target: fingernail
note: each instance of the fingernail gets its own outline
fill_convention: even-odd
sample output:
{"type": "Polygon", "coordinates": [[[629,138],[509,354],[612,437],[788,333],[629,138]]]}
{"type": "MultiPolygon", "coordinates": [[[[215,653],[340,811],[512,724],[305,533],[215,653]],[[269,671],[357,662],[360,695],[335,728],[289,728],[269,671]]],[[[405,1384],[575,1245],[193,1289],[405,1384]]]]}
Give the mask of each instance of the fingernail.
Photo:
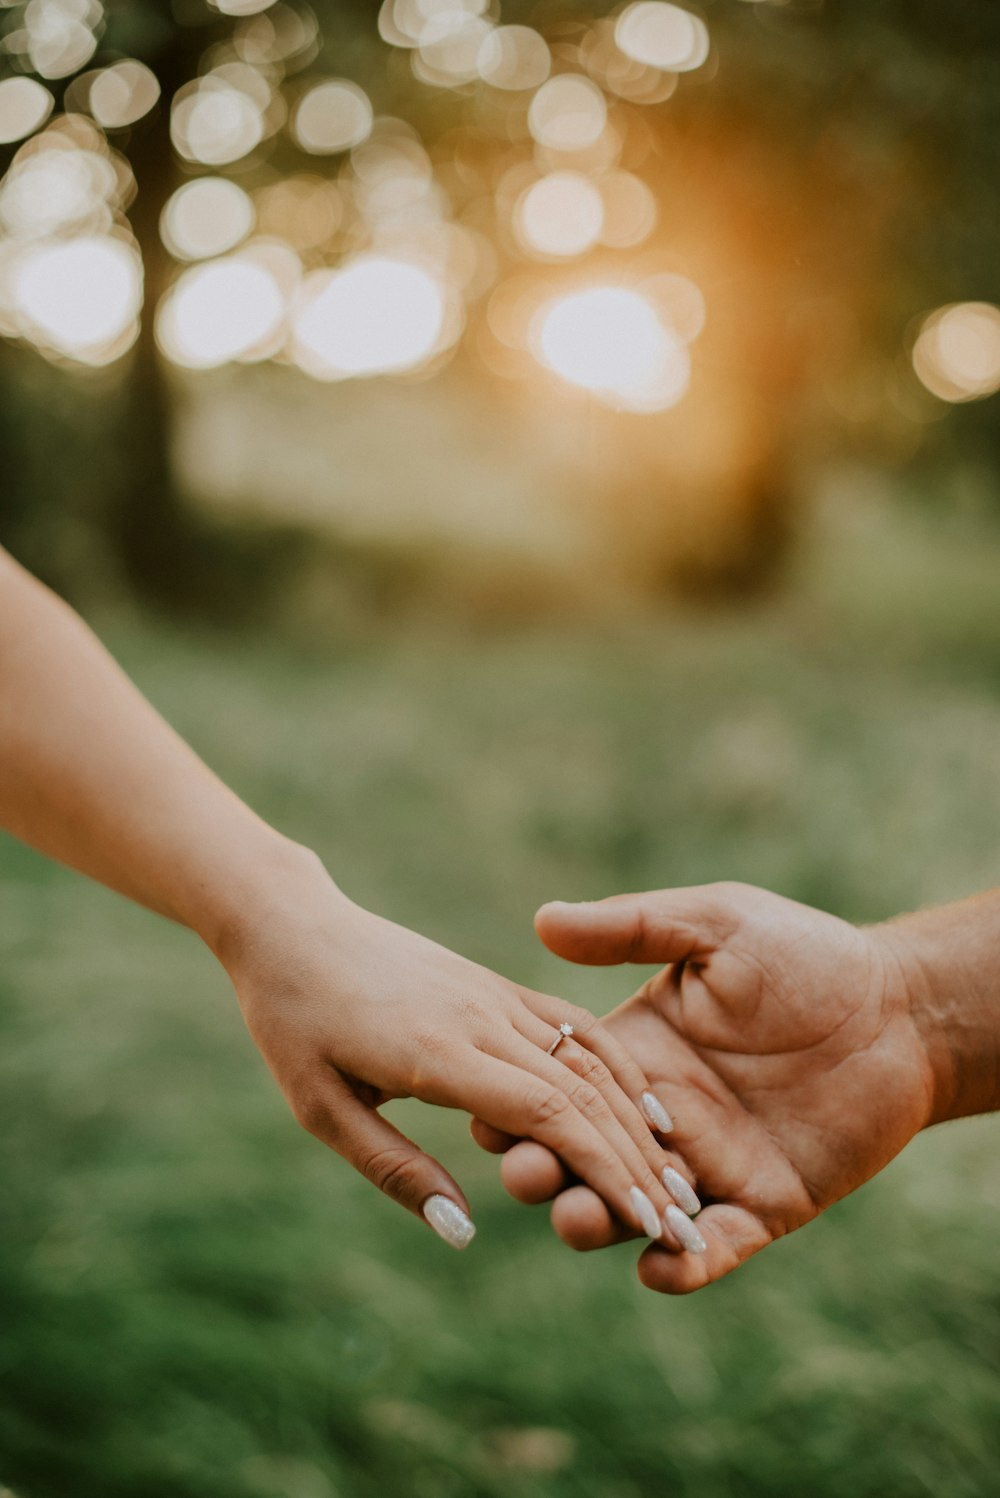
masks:
{"type": "Polygon", "coordinates": [[[696,1226],[679,1207],[672,1205],[666,1208],[664,1215],[665,1223],[680,1243],[683,1249],[692,1253],[700,1254],[706,1251],[707,1244],[696,1226]]]}
{"type": "Polygon", "coordinates": [[[475,1225],[462,1209],[450,1199],[439,1193],[428,1198],[423,1205],[422,1212],[425,1219],[435,1232],[446,1242],[457,1249],[464,1249],[472,1240],[476,1232],[475,1225]]]}
{"type": "Polygon", "coordinates": [[[669,1166],[665,1166],[661,1173],[661,1179],[664,1186],[674,1198],[677,1205],[691,1217],[701,1210],[701,1203],[698,1197],[689,1184],[678,1171],[669,1166]]]}
{"type": "Polygon", "coordinates": [[[631,1203],[644,1233],[652,1239],[659,1239],[661,1235],[661,1227],[656,1209],[650,1199],[640,1188],[632,1186],[629,1193],[631,1203]]]}
{"type": "Polygon", "coordinates": [[[672,1132],[674,1126],[671,1117],[655,1095],[648,1091],[641,1095],[641,1106],[647,1120],[655,1129],[662,1133],[672,1132]]]}

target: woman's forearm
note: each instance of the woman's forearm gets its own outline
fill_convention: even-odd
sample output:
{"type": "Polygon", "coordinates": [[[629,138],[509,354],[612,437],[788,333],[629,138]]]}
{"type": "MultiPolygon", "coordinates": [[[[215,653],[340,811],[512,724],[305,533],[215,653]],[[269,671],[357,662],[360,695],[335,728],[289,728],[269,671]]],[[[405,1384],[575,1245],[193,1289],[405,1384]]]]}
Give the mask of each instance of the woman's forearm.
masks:
{"type": "Polygon", "coordinates": [[[38,850],[98,880],[155,911],[192,927],[215,949],[236,913],[248,910],[268,882],[291,877],[312,856],[274,832],[218,780],[138,692],[78,616],[0,550],[0,825],[38,850]]]}

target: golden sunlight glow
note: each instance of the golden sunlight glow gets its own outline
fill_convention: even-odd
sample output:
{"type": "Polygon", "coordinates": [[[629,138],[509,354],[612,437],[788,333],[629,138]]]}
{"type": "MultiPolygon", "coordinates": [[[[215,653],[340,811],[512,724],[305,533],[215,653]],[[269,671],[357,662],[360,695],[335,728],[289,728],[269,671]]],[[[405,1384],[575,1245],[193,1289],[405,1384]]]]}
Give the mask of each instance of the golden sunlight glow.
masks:
{"type": "Polygon", "coordinates": [[[127,127],[142,118],[153,108],[160,96],[160,85],[153,72],[141,62],[129,58],[102,70],[94,76],[89,91],[88,106],[95,119],[106,129],[117,129],[127,127]]]}
{"type": "Polygon", "coordinates": [[[166,204],[160,224],[161,239],[173,256],[184,261],[204,259],[230,251],[253,230],[255,219],[254,205],[249,197],[236,183],[221,177],[203,177],[187,183],[176,190],[166,204]]]}
{"type": "Polygon", "coordinates": [[[11,77],[0,81],[0,144],[9,144],[24,138],[40,127],[48,117],[54,105],[54,100],[51,92],[36,80],[25,77],[11,77]]]}
{"type": "Polygon", "coordinates": [[[551,68],[551,57],[548,45],[540,34],[532,28],[521,25],[505,25],[493,29],[481,42],[477,60],[478,71],[481,78],[495,88],[514,91],[538,88],[548,78],[551,68]]]}
{"type": "Polygon", "coordinates": [[[690,380],[690,358],[682,341],[662,323],[650,301],[635,291],[612,287],[599,287],[565,296],[544,307],[531,328],[536,357],[570,383],[590,391],[604,403],[617,409],[646,412],[664,410],[676,404],[685,394],[690,380]]]}
{"type": "Polygon", "coordinates": [[[706,26],[700,18],[664,0],[636,0],[618,16],[615,27],[615,41],[622,52],[640,64],[674,72],[690,71],[702,65],[709,55],[710,41],[706,26]]]}
{"type": "Polygon", "coordinates": [[[82,236],[73,239],[35,244],[24,252],[14,274],[12,291],[23,334],[48,350],[82,362],[101,365],[124,351],[134,339],[142,296],[142,270],[138,255],[132,245],[108,236],[82,236]]]}
{"type": "Polygon", "coordinates": [[[924,321],[913,349],[913,366],[920,380],[931,393],[952,404],[986,397],[1000,390],[1000,308],[988,303],[971,302],[955,304],[938,309],[924,321]]]}
{"type": "Polygon", "coordinates": [[[641,292],[651,303],[663,323],[675,333],[682,343],[690,343],[699,336],[704,327],[707,313],[703,295],[695,283],[688,278],[675,273],[661,272],[642,282],[641,292]]]}
{"type": "Polygon", "coordinates": [[[372,106],[365,92],[354,83],[340,79],[330,79],[311,86],[298,102],[291,120],[291,132],[301,148],[311,154],[331,154],[351,149],[366,139],[371,131],[373,120],[372,106]]]}
{"type": "Polygon", "coordinates": [[[612,248],[626,248],[641,244],[652,232],[657,222],[657,208],[653,194],[647,185],[633,174],[623,171],[609,173],[599,184],[603,207],[603,225],[600,235],[600,242],[612,248]]]}
{"type": "Polygon", "coordinates": [[[555,150],[570,152],[584,150],[594,144],[601,135],[607,122],[607,106],[602,92],[589,78],[575,74],[561,74],[548,80],[535,94],[529,109],[528,126],[537,143],[555,150]]]}
{"type": "Polygon", "coordinates": [[[173,143],[179,154],[190,161],[213,166],[229,164],[245,156],[259,144],[264,134],[263,111],[259,102],[244,90],[211,75],[179,90],[173,101],[170,126],[173,143]]]}
{"type": "Polygon", "coordinates": [[[583,253],[597,242],[603,228],[604,210],[601,192],[590,179],[579,173],[566,171],[548,174],[537,181],[525,192],[517,207],[514,220],[515,231],[523,246],[530,251],[553,257],[568,257],[583,253]]]}
{"type": "Polygon", "coordinates": [[[157,340],[165,355],[177,364],[194,369],[208,369],[235,360],[248,359],[273,352],[273,340],[283,323],[287,302],[272,271],[251,256],[235,255],[186,270],[158,307],[156,326],[157,340]]]}
{"type": "Polygon", "coordinates": [[[306,280],[293,320],[292,358],[308,373],[318,378],[335,379],[398,372],[418,367],[437,351],[445,322],[445,304],[441,283],[418,266],[381,255],[359,259],[337,271],[318,271],[306,280]]]}

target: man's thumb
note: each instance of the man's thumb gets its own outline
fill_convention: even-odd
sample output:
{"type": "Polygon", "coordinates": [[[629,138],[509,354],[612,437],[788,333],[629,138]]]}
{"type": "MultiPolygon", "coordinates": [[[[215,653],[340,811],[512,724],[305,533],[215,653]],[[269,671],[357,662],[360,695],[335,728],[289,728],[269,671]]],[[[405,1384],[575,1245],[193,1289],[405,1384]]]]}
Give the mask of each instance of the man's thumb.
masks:
{"type": "Polygon", "coordinates": [[[708,887],[619,895],[601,901],[570,903],[555,901],[541,907],[535,917],[535,928],[542,942],[557,955],[583,965],[611,965],[623,963],[667,963],[708,956],[737,922],[732,914],[727,921],[725,907],[708,887]]]}

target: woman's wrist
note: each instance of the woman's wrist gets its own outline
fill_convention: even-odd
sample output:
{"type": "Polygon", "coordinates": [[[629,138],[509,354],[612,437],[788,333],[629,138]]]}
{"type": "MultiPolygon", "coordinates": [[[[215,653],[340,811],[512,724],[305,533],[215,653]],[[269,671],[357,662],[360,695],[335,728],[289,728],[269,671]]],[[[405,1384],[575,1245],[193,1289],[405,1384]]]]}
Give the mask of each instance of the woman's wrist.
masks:
{"type": "Polygon", "coordinates": [[[905,916],[878,928],[903,972],[910,1013],[926,1054],[934,1089],[928,1124],[1000,1109],[1000,896],[994,892],[952,905],[905,916]]]}
{"type": "Polygon", "coordinates": [[[312,911],[321,908],[326,923],[339,905],[346,916],[357,909],[335,884],[318,856],[311,850],[262,824],[239,848],[225,877],[217,880],[188,922],[230,974],[250,960],[264,939],[273,939],[274,931],[308,924],[312,911]]]}

